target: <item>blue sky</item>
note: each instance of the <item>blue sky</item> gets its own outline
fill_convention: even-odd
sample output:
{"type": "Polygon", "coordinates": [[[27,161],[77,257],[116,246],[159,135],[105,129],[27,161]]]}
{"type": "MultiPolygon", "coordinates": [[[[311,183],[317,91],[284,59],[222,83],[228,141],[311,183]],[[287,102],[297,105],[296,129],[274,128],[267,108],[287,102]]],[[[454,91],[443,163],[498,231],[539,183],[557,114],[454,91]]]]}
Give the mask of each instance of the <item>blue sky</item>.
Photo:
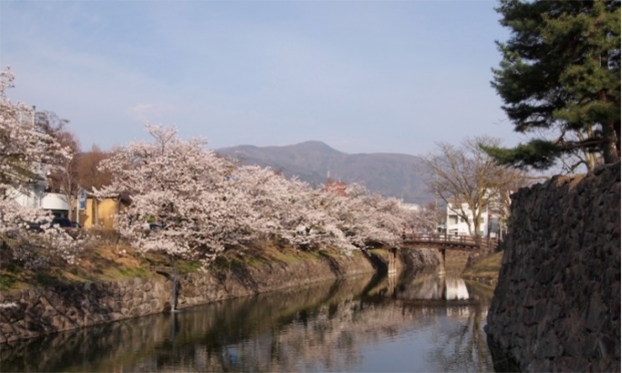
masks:
{"type": "Polygon", "coordinates": [[[210,149],[238,145],[286,145],[317,139],[347,153],[390,152],[425,155],[440,141],[458,143],[467,136],[486,135],[502,138],[508,146],[521,141],[499,107],[503,104],[490,84],[493,69],[502,59],[493,41],[507,39],[508,34],[499,24],[494,1],[455,1],[0,1],[0,67],[10,66],[16,77],[16,88],[9,91],[10,98],[53,112],[70,121],[70,129],[76,134],[85,150],[95,143],[105,149],[146,138],[142,122],[176,125],[183,137],[203,136],[208,139],[210,149]]]}

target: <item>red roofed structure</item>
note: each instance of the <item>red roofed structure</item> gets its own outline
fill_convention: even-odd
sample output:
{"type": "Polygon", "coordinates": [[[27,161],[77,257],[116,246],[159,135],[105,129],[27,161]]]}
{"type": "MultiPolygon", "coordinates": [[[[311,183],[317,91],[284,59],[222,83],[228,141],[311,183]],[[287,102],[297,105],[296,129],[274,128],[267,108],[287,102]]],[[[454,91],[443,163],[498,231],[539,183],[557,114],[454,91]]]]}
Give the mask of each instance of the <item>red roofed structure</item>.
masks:
{"type": "Polygon", "coordinates": [[[347,185],[345,183],[341,182],[336,182],[329,177],[326,182],[325,184],[324,191],[326,192],[330,192],[340,196],[346,196],[346,189],[347,185]]]}

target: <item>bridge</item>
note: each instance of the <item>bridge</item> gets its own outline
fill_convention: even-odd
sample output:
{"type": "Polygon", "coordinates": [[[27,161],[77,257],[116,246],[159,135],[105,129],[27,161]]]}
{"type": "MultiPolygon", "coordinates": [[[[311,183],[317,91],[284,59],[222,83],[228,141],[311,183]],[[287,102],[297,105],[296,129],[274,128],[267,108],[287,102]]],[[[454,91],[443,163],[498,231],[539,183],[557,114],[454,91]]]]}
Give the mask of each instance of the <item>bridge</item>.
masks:
{"type": "Polygon", "coordinates": [[[407,234],[403,236],[403,240],[400,247],[409,248],[422,248],[420,247],[433,248],[466,251],[477,251],[490,252],[495,250],[498,245],[498,240],[494,239],[481,237],[479,241],[470,236],[458,236],[433,234],[407,235],[407,234]]]}
{"type": "Polygon", "coordinates": [[[460,236],[429,234],[404,234],[402,242],[390,250],[392,254],[388,257],[387,269],[389,274],[396,273],[397,263],[397,250],[400,248],[404,249],[411,248],[435,248],[439,250],[442,256],[443,269],[445,267],[446,255],[447,250],[454,251],[459,251],[476,252],[484,254],[494,252],[498,245],[498,240],[482,237],[477,240],[470,236],[460,236]]]}

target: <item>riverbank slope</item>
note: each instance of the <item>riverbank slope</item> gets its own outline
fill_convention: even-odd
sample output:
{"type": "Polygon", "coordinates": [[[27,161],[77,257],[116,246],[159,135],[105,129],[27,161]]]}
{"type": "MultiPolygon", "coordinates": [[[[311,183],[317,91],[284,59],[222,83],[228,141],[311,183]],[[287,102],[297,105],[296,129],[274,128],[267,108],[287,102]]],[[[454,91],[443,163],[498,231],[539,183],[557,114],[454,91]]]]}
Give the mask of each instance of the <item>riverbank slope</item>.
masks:
{"type": "Polygon", "coordinates": [[[497,285],[500,270],[504,253],[502,252],[496,252],[479,259],[473,264],[469,266],[461,273],[461,277],[469,280],[476,281],[493,286],[497,285]]]}
{"type": "MultiPolygon", "coordinates": [[[[389,250],[386,254],[376,253],[372,259],[358,251],[349,256],[330,251],[284,257],[279,261],[261,259],[261,253],[250,254],[254,258],[246,258],[244,266],[233,265],[228,267],[177,275],[174,280],[170,274],[110,281],[63,283],[53,286],[4,291],[0,295],[0,303],[3,307],[0,317],[0,343],[68,330],[167,311],[173,308],[182,309],[187,307],[232,298],[250,295],[332,279],[382,270],[381,264],[390,261],[389,250]]],[[[400,267],[412,269],[439,266],[440,260],[437,250],[403,250],[397,257],[400,267]]]]}

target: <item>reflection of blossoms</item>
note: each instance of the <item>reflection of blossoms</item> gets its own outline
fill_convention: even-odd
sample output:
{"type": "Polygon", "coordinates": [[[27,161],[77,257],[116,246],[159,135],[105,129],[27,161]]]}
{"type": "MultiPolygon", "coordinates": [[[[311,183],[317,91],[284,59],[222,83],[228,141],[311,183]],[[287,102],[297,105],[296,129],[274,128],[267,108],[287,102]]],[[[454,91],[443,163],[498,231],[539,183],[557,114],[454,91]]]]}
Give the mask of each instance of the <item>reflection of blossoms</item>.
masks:
{"type": "Polygon", "coordinates": [[[364,304],[352,297],[348,298],[336,304],[325,304],[316,309],[298,311],[285,327],[255,333],[240,341],[223,345],[214,350],[205,346],[194,346],[191,358],[181,359],[190,366],[179,366],[159,367],[158,371],[194,370],[203,371],[258,371],[281,372],[319,371],[325,370],[336,371],[352,371],[363,362],[361,348],[365,345],[373,344],[387,338],[395,338],[401,333],[407,333],[426,323],[419,312],[407,311],[385,304],[364,304]]]}

